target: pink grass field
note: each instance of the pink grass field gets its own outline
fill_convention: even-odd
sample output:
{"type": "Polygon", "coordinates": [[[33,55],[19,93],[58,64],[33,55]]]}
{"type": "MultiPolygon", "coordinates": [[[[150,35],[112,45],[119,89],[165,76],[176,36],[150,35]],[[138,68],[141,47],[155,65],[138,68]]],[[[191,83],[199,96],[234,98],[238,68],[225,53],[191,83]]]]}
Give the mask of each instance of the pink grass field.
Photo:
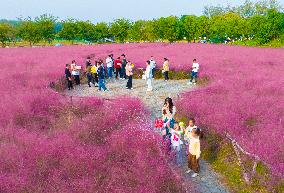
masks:
{"type": "Polygon", "coordinates": [[[268,164],[275,175],[284,177],[284,65],[284,49],[253,48],[234,46],[190,44],[118,44],[112,45],[57,47],[35,48],[20,48],[0,49],[0,64],[2,72],[0,78],[0,124],[1,128],[0,141],[0,191],[7,192],[28,191],[37,192],[50,190],[54,192],[74,192],[91,191],[97,188],[106,192],[118,191],[122,192],[133,191],[137,192],[163,190],[168,193],[172,191],[164,184],[179,184],[180,179],[167,168],[165,159],[159,147],[160,138],[151,132],[148,113],[137,99],[119,100],[106,102],[96,98],[74,99],[72,109],[69,99],[51,90],[48,86],[50,82],[55,81],[63,76],[65,65],[75,58],[83,67],[85,58],[92,53],[97,58],[105,58],[107,54],[113,53],[117,56],[123,53],[134,62],[136,67],[145,67],[145,61],[152,55],[156,58],[160,67],[164,57],[170,58],[171,69],[189,71],[193,59],[197,58],[201,66],[200,76],[207,76],[210,80],[209,84],[192,92],[182,94],[180,101],[175,101],[180,115],[186,117],[195,116],[199,125],[205,125],[213,129],[220,134],[230,133],[247,151],[255,154],[268,164]],[[114,129],[112,124],[121,126],[114,129]],[[131,184],[122,184],[126,180],[131,184]],[[128,171],[126,165],[131,166],[128,171]],[[113,184],[120,184],[114,188],[113,184]],[[118,165],[116,160],[121,160],[118,165]]]}
{"type": "Polygon", "coordinates": [[[149,113],[137,99],[119,98],[113,101],[104,101],[95,97],[87,98],[73,98],[72,103],[68,97],[62,96],[48,87],[49,83],[62,77],[65,63],[74,58],[81,62],[89,54],[97,51],[92,47],[63,47],[65,48],[0,49],[0,58],[3,74],[0,78],[0,88],[1,92],[0,111],[0,192],[126,192],[183,192],[181,179],[176,171],[168,165],[168,159],[165,153],[161,137],[152,131],[149,117],[149,113]]]}

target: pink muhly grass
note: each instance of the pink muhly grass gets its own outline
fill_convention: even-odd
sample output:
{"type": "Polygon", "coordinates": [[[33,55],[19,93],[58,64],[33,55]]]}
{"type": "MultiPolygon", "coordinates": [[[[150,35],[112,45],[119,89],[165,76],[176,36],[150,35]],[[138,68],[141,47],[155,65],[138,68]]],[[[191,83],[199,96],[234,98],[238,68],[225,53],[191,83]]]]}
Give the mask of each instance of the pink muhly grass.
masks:
{"type": "Polygon", "coordinates": [[[125,53],[130,60],[134,62],[136,68],[141,67],[145,68],[145,62],[153,54],[158,62],[158,67],[162,67],[162,60],[165,56],[170,59],[170,69],[177,70],[189,71],[193,59],[197,58],[201,66],[200,76],[209,78],[210,82],[208,86],[181,95],[181,99],[177,103],[178,112],[185,117],[195,116],[199,125],[206,125],[222,134],[229,132],[246,150],[254,153],[267,163],[275,174],[283,177],[284,170],[283,159],[283,126],[284,92],[283,67],[284,55],[283,49],[251,48],[235,46],[190,44],[139,44],[84,46],[32,48],[0,49],[1,54],[0,61],[2,72],[0,82],[1,97],[0,104],[0,192],[162,192],[182,191],[180,179],[169,170],[165,153],[161,149],[161,138],[152,133],[148,113],[137,99],[121,98],[106,102],[95,97],[85,98],[68,98],[60,95],[49,88],[50,83],[54,82],[64,76],[65,64],[75,59],[79,65],[85,66],[84,61],[88,55],[95,54],[95,59],[104,58],[110,53],[114,53],[115,57],[125,53]]]}

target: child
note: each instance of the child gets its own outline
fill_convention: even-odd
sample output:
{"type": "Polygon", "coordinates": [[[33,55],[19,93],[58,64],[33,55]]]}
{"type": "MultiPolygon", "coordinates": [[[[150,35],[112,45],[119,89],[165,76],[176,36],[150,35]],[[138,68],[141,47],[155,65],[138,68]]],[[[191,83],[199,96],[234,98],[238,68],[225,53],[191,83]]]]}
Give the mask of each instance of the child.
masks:
{"type": "Polygon", "coordinates": [[[190,118],[189,121],[189,125],[184,131],[184,137],[186,148],[186,153],[188,156],[188,146],[190,139],[190,137],[189,139],[191,133],[194,128],[198,128],[197,127],[195,124],[195,120],[194,118],[190,118]]]}
{"type": "Polygon", "coordinates": [[[190,118],[189,121],[189,126],[186,128],[184,134],[185,132],[184,137],[184,139],[187,141],[189,141],[189,136],[193,129],[198,127],[195,125],[195,121],[196,122],[194,118],[190,118]]]}
{"type": "Polygon", "coordinates": [[[193,83],[193,79],[195,80],[194,83],[194,85],[196,85],[197,81],[199,68],[199,64],[198,64],[196,59],[194,59],[193,62],[191,76],[189,83],[190,84],[192,84],[193,83]]]}
{"type": "Polygon", "coordinates": [[[182,165],[183,161],[182,156],[182,145],[183,143],[181,139],[182,135],[182,132],[178,123],[175,123],[174,125],[174,129],[171,129],[171,143],[172,149],[176,154],[176,161],[179,166],[182,165]]]}
{"type": "Polygon", "coordinates": [[[186,131],[185,124],[184,122],[183,122],[179,122],[179,125],[182,132],[184,135],[185,129],[186,131]]]}
{"type": "Polygon", "coordinates": [[[189,168],[187,172],[185,173],[189,173],[192,171],[195,173],[191,176],[194,178],[197,177],[200,170],[199,162],[200,154],[201,154],[200,147],[200,142],[199,137],[201,132],[199,128],[194,128],[189,136],[190,137],[189,146],[188,164],[188,168],[189,168]]]}

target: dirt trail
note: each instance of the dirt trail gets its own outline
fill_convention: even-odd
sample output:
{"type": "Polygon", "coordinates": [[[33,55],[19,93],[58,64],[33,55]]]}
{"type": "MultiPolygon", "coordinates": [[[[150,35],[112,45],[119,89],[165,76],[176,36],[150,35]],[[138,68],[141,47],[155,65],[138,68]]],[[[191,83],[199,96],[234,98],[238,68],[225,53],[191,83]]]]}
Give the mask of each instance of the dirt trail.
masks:
{"type": "MultiPolygon", "coordinates": [[[[134,90],[129,90],[125,88],[126,84],[126,80],[112,80],[108,81],[106,85],[109,91],[105,92],[98,92],[97,88],[93,87],[89,88],[88,85],[84,85],[78,86],[72,91],[66,91],[64,94],[71,96],[77,96],[81,97],[88,96],[97,96],[102,97],[106,99],[112,99],[120,95],[126,95],[140,98],[151,112],[151,116],[153,120],[157,117],[160,117],[161,111],[165,97],[171,97],[174,101],[183,92],[192,90],[195,86],[188,85],[186,80],[171,80],[167,82],[160,80],[154,80],[153,87],[154,88],[153,92],[146,92],[146,80],[133,80],[134,90]],[[168,91],[167,88],[172,88],[168,91]]],[[[187,192],[215,193],[225,193],[229,192],[226,187],[222,185],[218,179],[218,175],[212,170],[210,166],[206,161],[202,160],[200,161],[201,169],[200,176],[196,178],[191,178],[191,175],[185,173],[187,166],[186,157],[184,157],[184,163],[182,169],[185,182],[190,182],[191,185],[189,190],[187,192]]]]}

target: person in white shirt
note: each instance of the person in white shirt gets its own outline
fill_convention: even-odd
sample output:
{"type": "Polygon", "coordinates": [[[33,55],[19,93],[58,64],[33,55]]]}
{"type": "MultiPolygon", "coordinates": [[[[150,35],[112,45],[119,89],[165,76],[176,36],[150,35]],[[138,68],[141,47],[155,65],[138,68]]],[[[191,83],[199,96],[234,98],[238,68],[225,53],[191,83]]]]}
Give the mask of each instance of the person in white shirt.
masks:
{"type": "Polygon", "coordinates": [[[184,139],[186,147],[186,153],[188,156],[188,145],[190,141],[190,137],[192,130],[197,128],[197,126],[195,124],[195,120],[194,118],[190,118],[189,120],[189,124],[188,126],[184,131],[184,139]]]}
{"type": "Polygon", "coordinates": [[[194,79],[194,83],[196,86],[198,75],[198,74],[200,66],[197,61],[198,60],[194,59],[193,62],[191,74],[191,78],[190,79],[189,84],[192,84],[193,82],[194,79]]]}
{"type": "Polygon", "coordinates": [[[71,64],[71,71],[72,71],[71,73],[74,78],[76,85],[80,85],[80,74],[79,65],[78,67],[75,60],[73,60],[71,64]]]}
{"type": "Polygon", "coordinates": [[[174,129],[171,129],[171,143],[172,149],[176,154],[176,161],[179,166],[181,166],[183,163],[182,149],[182,145],[183,143],[181,139],[182,137],[182,132],[180,128],[178,123],[175,123],[174,125],[174,129]]]}
{"type": "Polygon", "coordinates": [[[109,55],[106,60],[107,70],[108,74],[108,78],[112,78],[113,76],[113,64],[114,66],[112,55],[109,55]]]}
{"type": "Polygon", "coordinates": [[[147,82],[147,91],[149,92],[153,90],[152,83],[152,77],[153,79],[152,74],[152,70],[150,65],[150,61],[148,60],[146,63],[147,67],[146,68],[145,74],[147,82]]]}
{"type": "Polygon", "coordinates": [[[156,65],[156,61],[155,61],[153,56],[151,56],[150,61],[150,65],[152,69],[152,74],[154,80],[155,77],[155,73],[156,65]]]}
{"type": "Polygon", "coordinates": [[[195,119],[194,118],[190,118],[189,120],[189,124],[187,128],[186,127],[185,132],[184,138],[188,143],[189,141],[189,136],[191,133],[193,129],[197,128],[197,126],[195,124],[195,119]]]}

